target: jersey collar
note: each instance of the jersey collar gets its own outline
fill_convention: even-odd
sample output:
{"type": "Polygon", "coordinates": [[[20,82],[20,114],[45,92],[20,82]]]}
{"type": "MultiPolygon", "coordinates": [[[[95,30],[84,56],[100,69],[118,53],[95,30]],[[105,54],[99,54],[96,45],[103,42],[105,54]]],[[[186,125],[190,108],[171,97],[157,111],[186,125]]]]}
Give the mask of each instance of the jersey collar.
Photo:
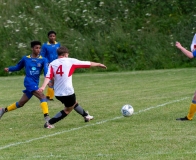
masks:
{"type": "Polygon", "coordinates": [[[40,55],[36,56],[38,57],[33,57],[30,55],[28,55],[27,58],[42,58],[42,56],[40,55]]]}
{"type": "MultiPolygon", "coordinates": [[[[49,45],[53,45],[48,41],[47,44],[49,45]]],[[[59,43],[55,41],[55,43],[53,44],[55,44],[59,43]]]]}

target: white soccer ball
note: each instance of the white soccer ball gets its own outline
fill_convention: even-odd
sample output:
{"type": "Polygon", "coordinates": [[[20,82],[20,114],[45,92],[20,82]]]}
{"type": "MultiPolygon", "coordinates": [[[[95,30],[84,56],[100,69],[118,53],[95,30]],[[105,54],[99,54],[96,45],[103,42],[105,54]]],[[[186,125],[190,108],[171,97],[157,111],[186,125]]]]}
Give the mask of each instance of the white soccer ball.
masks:
{"type": "Polygon", "coordinates": [[[122,115],[126,117],[127,117],[131,116],[134,112],[134,110],[132,106],[128,104],[127,104],[123,106],[121,110],[122,115]]]}

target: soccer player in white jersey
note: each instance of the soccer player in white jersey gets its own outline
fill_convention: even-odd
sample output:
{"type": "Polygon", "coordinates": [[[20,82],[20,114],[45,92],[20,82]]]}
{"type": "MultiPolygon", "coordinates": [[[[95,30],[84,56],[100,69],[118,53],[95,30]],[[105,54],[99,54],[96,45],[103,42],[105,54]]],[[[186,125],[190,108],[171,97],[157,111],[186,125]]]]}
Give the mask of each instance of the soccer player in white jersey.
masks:
{"type": "MultiPolygon", "coordinates": [[[[196,58],[196,47],[195,49],[196,45],[195,43],[196,41],[195,37],[196,39],[195,35],[194,37],[191,45],[191,51],[187,50],[186,48],[182,46],[180,42],[176,42],[176,47],[186,56],[191,59],[194,58],[196,58]]],[[[191,121],[193,118],[196,112],[196,90],[192,99],[192,102],[191,102],[188,114],[184,117],[178,118],[175,120],[184,121],[191,121]]]]}
{"type": "Polygon", "coordinates": [[[53,128],[53,124],[54,124],[66,117],[78,104],[76,100],[76,98],[72,82],[72,73],[73,75],[75,69],[80,68],[88,68],[93,67],[108,68],[103,64],[94,62],[86,61],[81,61],[77,59],[73,58],[68,58],[69,53],[67,48],[65,47],[59,47],[57,50],[58,57],[59,58],[50,63],[47,74],[42,85],[39,89],[40,92],[43,92],[50,80],[54,78],[54,87],[55,97],[64,104],[65,108],[59,112],[52,118],[46,123],[44,124],[44,128],[53,128]]]}

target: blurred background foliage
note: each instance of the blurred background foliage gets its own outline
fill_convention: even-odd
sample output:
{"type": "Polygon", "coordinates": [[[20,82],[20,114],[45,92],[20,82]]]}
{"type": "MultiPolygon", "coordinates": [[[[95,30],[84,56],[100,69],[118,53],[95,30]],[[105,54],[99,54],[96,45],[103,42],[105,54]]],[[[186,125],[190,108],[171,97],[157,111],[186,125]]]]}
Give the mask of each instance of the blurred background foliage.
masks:
{"type": "MultiPolygon", "coordinates": [[[[18,62],[23,55],[31,54],[30,45],[31,40],[39,40],[43,43],[47,41],[47,32],[54,29],[57,33],[57,40],[63,45],[68,47],[70,51],[70,57],[74,57],[83,60],[87,60],[105,63],[108,67],[107,71],[141,70],[192,67],[196,65],[195,60],[190,60],[181,53],[175,46],[175,41],[180,41],[182,45],[189,49],[191,42],[196,30],[195,25],[196,14],[194,14],[196,7],[196,1],[189,0],[185,1],[177,0],[167,0],[163,1],[157,0],[115,0],[111,1],[107,0],[96,0],[92,1],[86,0],[81,0],[77,1],[71,0],[36,0],[32,1],[20,0],[0,0],[0,52],[1,56],[0,63],[0,75],[8,75],[2,70],[6,67],[14,65],[18,62]]],[[[85,68],[76,72],[86,72],[85,68]]],[[[23,71],[15,73],[16,74],[23,74],[23,71]]],[[[92,71],[99,71],[94,68],[92,71]]]]}

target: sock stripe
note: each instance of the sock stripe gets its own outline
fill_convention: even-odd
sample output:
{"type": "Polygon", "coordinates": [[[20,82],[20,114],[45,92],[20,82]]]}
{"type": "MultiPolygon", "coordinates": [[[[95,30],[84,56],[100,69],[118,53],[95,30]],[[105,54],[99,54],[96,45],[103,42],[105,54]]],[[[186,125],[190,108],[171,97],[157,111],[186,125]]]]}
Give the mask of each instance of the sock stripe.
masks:
{"type": "Polygon", "coordinates": [[[196,100],[192,100],[192,103],[196,104],[196,100]]]}

